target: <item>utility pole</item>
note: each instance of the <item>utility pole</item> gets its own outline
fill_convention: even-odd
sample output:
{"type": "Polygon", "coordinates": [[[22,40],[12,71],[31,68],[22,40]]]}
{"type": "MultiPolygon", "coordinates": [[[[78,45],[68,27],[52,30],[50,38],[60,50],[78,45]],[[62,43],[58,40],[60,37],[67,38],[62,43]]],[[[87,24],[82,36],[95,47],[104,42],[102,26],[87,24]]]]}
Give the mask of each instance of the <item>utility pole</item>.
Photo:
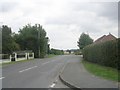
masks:
{"type": "Polygon", "coordinates": [[[38,55],[40,59],[40,30],[38,28],[40,27],[40,23],[37,28],[38,32],[38,55]]]}
{"type": "Polygon", "coordinates": [[[48,53],[48,42],[49,38],[47,36],[46,38],[46,56],[48,53]]]}
{"type": "MultiPolygon", "coordinates": [[[[2,54],[2,28],[3,22],[0,22],[0,54],[2,54]]],[[[0,58],[1,60],[1,56],[0,58]]]]}

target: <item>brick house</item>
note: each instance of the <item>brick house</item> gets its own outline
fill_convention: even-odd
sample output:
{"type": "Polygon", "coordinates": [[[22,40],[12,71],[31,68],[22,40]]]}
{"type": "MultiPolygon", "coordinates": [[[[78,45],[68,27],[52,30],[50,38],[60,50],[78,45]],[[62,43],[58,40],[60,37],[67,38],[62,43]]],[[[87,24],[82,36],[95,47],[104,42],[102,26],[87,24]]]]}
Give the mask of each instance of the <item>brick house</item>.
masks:
{"type": "Polygon", "coordinates": [[[95,43],[99,43],[108,41],[118,39],[110,33],[108,35],[104,35],[96,40],[96,41],[93,42],[95,43]]]}

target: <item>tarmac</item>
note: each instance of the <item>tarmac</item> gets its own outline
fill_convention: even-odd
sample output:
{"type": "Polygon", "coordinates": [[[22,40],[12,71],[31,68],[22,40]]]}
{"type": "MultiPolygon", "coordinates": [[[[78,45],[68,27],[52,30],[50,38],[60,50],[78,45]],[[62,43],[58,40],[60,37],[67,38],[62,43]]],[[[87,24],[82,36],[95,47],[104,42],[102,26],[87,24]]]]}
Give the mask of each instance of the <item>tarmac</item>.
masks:
{"type": "Polygon", "coordinates": [[[96,90],[100,89],[109,90],[119,90],[118,87],[118,82],[113,81],[101,78],[102,77],[98,77],[90,73],[85,69],[83,64],[80,62],[81,63],[75,62],[73,63],[68,63],[63,70],[59,76],[60,80],[66,85],[71,88],[79,89],[83,90],[92,88],[91,89],[91,90],[95,89],[96,90]]]}

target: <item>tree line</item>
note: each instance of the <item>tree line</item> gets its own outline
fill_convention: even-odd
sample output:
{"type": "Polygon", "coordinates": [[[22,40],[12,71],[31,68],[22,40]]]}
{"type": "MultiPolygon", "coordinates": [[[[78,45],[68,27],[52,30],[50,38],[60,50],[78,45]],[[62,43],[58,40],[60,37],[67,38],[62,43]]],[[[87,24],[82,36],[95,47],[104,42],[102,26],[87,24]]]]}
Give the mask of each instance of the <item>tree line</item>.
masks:
{"type": "Polygon", "coordinates": [[[2,53],[5,54],[10,54],[14,51],[23,50],[31,50],[35,53],[35,57],[37,58],[39,57],[44,58],[47,53],[50,53],[48,52],[50,48],[48,42],[49,42],[49,38],[46,36],[46,32],[43,27],[39,24],[36,24],[32,26],[33,25],[28,24],[28,25],[23,26],[23,28],[19,29],[18,33],[13,33],[11,29],[11,28],[6,25],[2,25],[2,53]]]}

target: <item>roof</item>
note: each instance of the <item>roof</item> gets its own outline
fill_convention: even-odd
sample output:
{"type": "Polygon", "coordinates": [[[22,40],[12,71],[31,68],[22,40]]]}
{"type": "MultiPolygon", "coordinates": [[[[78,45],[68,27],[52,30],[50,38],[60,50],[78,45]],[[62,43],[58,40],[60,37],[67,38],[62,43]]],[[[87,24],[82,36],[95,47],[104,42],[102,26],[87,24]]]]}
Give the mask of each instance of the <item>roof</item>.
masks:
{"type": "Polygon", "coordinates": [[[98,43],[107,41],[114,40],[117,38],[110,33],[108,35],[104,35],[96,40],[94,43],[98,43]]]}

